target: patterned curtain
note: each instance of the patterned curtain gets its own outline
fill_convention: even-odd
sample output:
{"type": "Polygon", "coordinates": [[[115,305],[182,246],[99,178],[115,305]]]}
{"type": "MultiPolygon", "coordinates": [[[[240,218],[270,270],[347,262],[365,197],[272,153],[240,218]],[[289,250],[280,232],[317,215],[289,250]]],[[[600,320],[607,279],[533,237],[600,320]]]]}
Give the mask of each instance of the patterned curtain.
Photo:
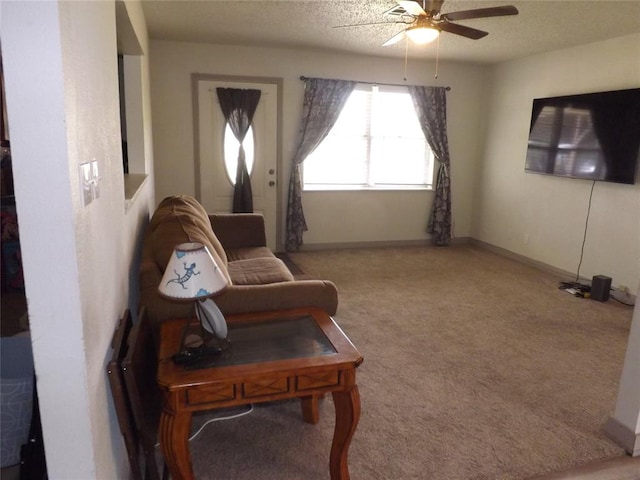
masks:
{"type": "Polygon", "coordinates": [[[218,88],[216,89],[221,109],[226,121],[229,125],[240,145],[239,148],[232,213],[253,213],[252,192],[250,178],[246,165],[243,141],[250,126],[261,95],[261,90],[246,89],[218,88]]]}
{"type": "Polygon", "coordinates": [[[302,119],[298,137],[298,145],[293,157],[289,187],[286,227],[286,249],[290,251],[299,249],[303,242],[302,237],[307,228],[302,205],[302,188],[300,172],[300,165],[315,149],[323,140],[335,123],[346,101],[357,84],[353,81],[311,78],[305,80],[305,86],[302,119]]]}
{"type": "Polygon", "coordinates": [[[432,87],[410,86],[409,89],[417,115],[426,139],[432,150],[436,159],[440,164],[437,175],[434,201],[427,228],[427,232],[432,234],[432,240],[437,245],[444,246],[450,244],[452,223],[451,214],[451,188],[449,172],[450,160],[446,124],[446,87],[432,87]]]}

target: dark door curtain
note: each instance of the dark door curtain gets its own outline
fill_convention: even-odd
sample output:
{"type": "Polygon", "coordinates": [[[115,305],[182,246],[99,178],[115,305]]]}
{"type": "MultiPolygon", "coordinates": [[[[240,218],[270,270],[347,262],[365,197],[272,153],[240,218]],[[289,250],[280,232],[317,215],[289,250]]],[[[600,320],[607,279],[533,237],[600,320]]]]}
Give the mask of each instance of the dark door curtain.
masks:
{"type": "Polygon", "coordinates": [[[232,213],[253,213],[252,192],[250,178],[247,168],[243,141],[252,122],[261,94],[261,90],[250,89],[216,88],[218,99],[225,119],[239,143],[239,148],[232,209],[232,213]]]}

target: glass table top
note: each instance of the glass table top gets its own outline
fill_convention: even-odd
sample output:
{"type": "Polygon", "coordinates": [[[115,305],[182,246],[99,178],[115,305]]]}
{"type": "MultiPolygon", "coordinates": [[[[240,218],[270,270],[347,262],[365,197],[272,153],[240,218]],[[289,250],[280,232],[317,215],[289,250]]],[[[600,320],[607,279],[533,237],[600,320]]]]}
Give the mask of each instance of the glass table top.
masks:
{"type": "MultiPolygon", "coordinates": [[[[336,350],[316,322],[310,315],[284,319],[273,319],[261,321],[233,324],[228,324],[228,337],[229,345],[221,354],[201,359],[185,368],[194,369],[231,366],[336,354],[336,350]]],[[[199,338],[200,324],[189,324],[185,329],[183,334],[182,345],[190,346],[191,339],[199,338]]]]}

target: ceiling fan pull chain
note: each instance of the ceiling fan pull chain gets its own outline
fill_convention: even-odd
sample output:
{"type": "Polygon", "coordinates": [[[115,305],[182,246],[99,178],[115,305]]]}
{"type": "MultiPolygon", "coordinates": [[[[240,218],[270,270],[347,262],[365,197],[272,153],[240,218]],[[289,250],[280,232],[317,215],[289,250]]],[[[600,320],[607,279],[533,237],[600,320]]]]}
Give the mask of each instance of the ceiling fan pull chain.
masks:
{"type": "Polygon", "coordinates": [[[438,35],[436,42],[437,40],[436,49],[436,60],[435,79],[439,78],[438,77],[439,57],[439,47],[440,39],[438,35]]]}
{"type": "Polygon", "coordinates": [[[406,83],[407,79],[407,70],[408,56],[409,40],[407,36],[405,34],[405,49],[404,68],[404,80],[406,83]]]}

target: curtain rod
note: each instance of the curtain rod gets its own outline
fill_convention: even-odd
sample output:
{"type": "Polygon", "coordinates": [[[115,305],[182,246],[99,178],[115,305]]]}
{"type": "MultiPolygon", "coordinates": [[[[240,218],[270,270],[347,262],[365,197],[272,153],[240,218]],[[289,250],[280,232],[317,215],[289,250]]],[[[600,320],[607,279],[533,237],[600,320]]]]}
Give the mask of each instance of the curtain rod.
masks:
{"type": "MultiPolygon", "coordinates": [[[[356,81],[356,83],[358,83],[372,85],[394,86],[407,86],[409,85],[384,83],[376,82],[356,81]]],[[[300,80],[304,81],[309,79],[309,77],[304,76],[300,76],[300,80]]],[[[447,87],[444,87],[446,91],[450,91],[451,87],[449,86],[445,86],[447,87]]]]}

